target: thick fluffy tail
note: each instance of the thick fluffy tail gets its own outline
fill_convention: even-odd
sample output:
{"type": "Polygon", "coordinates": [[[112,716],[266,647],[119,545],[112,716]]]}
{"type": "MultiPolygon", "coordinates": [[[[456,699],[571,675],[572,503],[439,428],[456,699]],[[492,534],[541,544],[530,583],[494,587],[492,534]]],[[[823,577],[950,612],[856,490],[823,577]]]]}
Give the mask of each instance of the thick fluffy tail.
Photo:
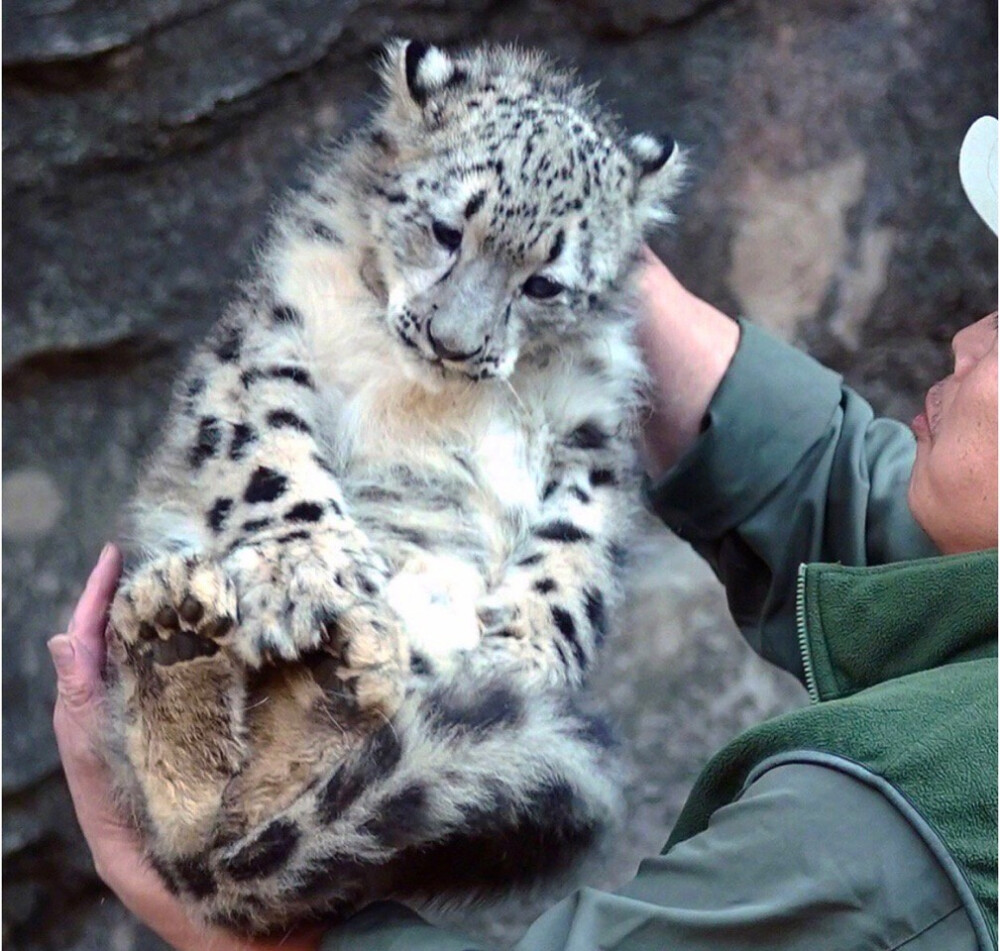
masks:
{"type": "Polygon", "coordinates": [[[600,853],[602,844],[619,826],[624,812],[612,738],[602,722],[578,710],[563,693],[524,694],[498,679],[473,681],[456,677],[452,684],[412,690],[399,713],[329,775],[313,785],[288,808],[243,837],[162,871],[181,893],[196,901],[209,919],[249,932],[267,932],[311,918],[339,917],[372,902],[390,898],[417,903],[486,900],[553,880],[567,882],[585,857],[600,853]]]}

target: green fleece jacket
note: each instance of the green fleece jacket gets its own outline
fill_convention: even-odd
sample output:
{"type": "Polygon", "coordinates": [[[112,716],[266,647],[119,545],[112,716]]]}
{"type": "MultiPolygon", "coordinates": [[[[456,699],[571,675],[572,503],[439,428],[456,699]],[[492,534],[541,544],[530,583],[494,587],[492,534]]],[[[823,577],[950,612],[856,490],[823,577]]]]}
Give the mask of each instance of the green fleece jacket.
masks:
{"type": "Polygon", "coordinates": [[[666,849],[706,829],[715,810],[732,801],[765,770],[790,761],[829,764],[878,789],[902,812],[936,855],[971,914],[995,945],[997,920],[997,551],[924,559],[874,568],[810,565],[800,571],[797,615],[806,682],[816,705],[775,718],[743,733],[716,755],[701,774],[669,839],[666,849]]]}
{"type": "MultiPolygon", "coordinates": [[[[832,373],[799,351],[744,323],[737,353],[709,408],[701,436],[682,461],[649,488],[650,503],[662,519],[704,557],[725,586],[730,609],[744,636],[759,654],[797,675],[809,689],[814,704],[745,731],[715,756],[698,779],[662,856],[644,861],[636,878],[614,894],[584,889],[557,905],[529,930],[517,951],[655,951],[871,947],[913,950],[996,947],[997,848],[997,552],[941,558],[909,513],[905,495],[915,449],[911,432],[897,422],[875,418],[870,406],[832,373]]],[[[326,937],[324,951],[462,951],[482,944],[437,930],[397,906],[377,906],[326,937]]]]}

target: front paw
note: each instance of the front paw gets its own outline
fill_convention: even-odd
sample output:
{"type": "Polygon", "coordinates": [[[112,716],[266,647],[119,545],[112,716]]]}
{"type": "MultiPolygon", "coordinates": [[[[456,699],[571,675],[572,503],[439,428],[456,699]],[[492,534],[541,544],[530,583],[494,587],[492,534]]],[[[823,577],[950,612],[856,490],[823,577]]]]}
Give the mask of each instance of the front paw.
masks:
{"type": "Polygon", "coordinates": [[[124,582],[114,600],[110,614],[110,627],[126,654],[147,656],[152,662],[164,666],[213,654],[231,639],[237,620],[236,589],[219,564],[194,556],[168,555],[146,564],[124,582]]]}
{"type": "Polygon", "coordinates": [[[541,582],[523,586],[515,592],[506,587],[479,601],[477,611],[482,631],[481,648],[492,657],[511,663],[539,678],[544,684],[566,684],[579,685],[583,681],[590,663],[592,647],[574,614],[569,609],[548,596],[553,589],[541,582]]]}
{"type": "Polygon", "coordinates": [[[235,580],[239,604],[240,631],[231,648],[252,668],[281,660],[293,660],[321,648],[335,648],[342,639],[343,630],[357,614],[369,612],[385,584],[386,567],[361,546],[352,546],[350,538],[331,532],[301,533],[292,538],[267,537],[238,547],[223,562],[235,580]]]}
{"type": "Polygon", "coordinates": [[[551,623],[551,609],[547,600],[534,593],[521,593],[516,598],[509,593],[501,591],[481,599],[476,606],[482,637],[528,640],[544,636],[551,623]]]}

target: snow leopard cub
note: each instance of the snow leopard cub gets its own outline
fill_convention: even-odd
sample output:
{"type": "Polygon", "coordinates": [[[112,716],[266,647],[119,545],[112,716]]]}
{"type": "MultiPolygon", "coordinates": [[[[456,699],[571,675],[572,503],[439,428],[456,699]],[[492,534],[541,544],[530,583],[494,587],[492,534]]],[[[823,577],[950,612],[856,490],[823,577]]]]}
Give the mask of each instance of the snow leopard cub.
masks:
{"type": "Polygon", "coordinates": [[[490,46],[452,54],[418,42],[397,42],[383,58],[384,102],[366,126],[322,155],[309,185],[278,214],[256,270],[178,383],[161,446],[149,461],[133,507],[135,554],[111,612],[109,664],[113,760],[127,805],[138,818],[151,860],[170,886],[207,919],[250,932],[269,932],[311,918],[343,916],[372,901],[490,898],[567,875],[615,829],[622,811],[612,745],[601,722],[577,710],[574,699],[616,614],[621,556],[638,500],[632,441],[644,374],[634,343],[629,284],[646,227],[666,219],[681,167],[672,142],[647,135],[625,136],[576,83],[538,54],[490,46]]]}

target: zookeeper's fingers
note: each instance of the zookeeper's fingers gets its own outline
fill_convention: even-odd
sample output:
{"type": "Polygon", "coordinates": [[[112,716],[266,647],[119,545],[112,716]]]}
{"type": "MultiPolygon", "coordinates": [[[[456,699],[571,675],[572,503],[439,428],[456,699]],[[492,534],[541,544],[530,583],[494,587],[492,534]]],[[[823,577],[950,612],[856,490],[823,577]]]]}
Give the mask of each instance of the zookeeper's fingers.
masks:
{"type": "Polygon", "coordinates": [[[122,572],[122,557],[118,548],[112,543],[108,543],[104,548],[82,594],[70,623],[69,632],[78,650],[84,654],[82,660],[88,663],[93,674],[98,676],[103,662],[105,647],[104,638],[108,612],[122,572]]]}
{"type": "Polygon", "coordinates": [[[58,694],[53,717],[53,725],[60,755],[79,821],[93,850],[111,830],[117,836],[130,830],[120,830],[120,823],[111,803],[110,783],[105,764],[94,751],[101,728],[100,717],[101,684],[100,673],[104,655],[104,632],[108,609],[121,573],[121,555],[113,545],[107,545],[86,584],[75,610],[67,632],[51,639],[48,645],[57,674],[58,694]]]}
{"type": "Polygon", "coordinates": [[[99,683],[101,667],[104,659],[104,634],[108,609],[121,573],[122,564],[120,552],[113,544],[107,544],[91,574],[75,609],[66,633],[58,635],[50,640],[48,645],[57,673],[59,698],[72,710],[81,710],[91,701],[99,683]]]}
{"type": "MultiPolygon", "coordinates": [[[[59,674],[60,690],[53,716],[53,725],[60,757],[80,825],[94,853],[106,842],[109,828],[118,838],[120,822],[111,800],[110,783],[106,765],[95,751],[96,741],[101,727],[99,697],[94,683],[89,682],[79,670],[72,656],[64,657],[56,662],[66,664],[68,669],[59,674]]],[[[61,649],[69,644],[62,635],[50,646],[54,659],[62,656],[61,649]]]]}

